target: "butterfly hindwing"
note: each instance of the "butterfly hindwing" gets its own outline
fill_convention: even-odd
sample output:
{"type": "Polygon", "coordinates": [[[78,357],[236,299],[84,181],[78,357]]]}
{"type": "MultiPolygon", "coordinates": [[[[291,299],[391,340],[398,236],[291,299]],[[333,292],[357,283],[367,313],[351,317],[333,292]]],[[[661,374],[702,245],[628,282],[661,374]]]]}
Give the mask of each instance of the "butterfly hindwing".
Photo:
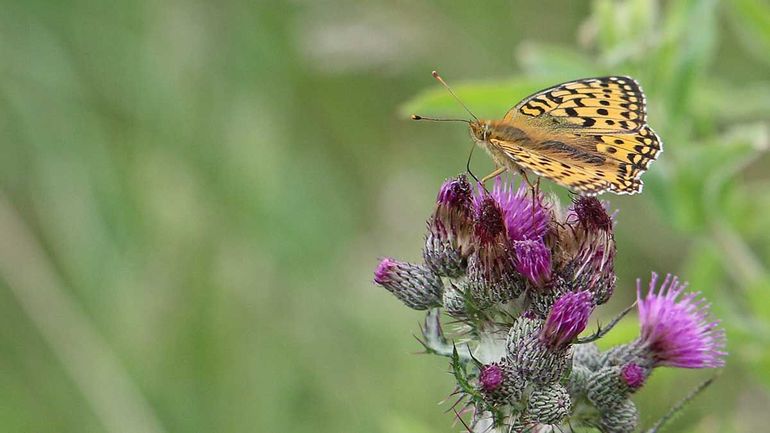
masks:
{"type": "Polygon", "coordinates": [[[582,156],[578,156],[572,160],[562,152],[542,150],[537,151],[521,146],[509,141],[490,140],[490,144],[498,148],[520,167],[531,171],[537,175],[545,177],[577,193],[585,195],[595,195],[605,191],[613,189],[611,182],[604,178],[605,172],[596,165],[600,163],[600,160],[588,161],[579,161],[582,156]],[[585,166],[593,163],[594,166],[585,166]]]}
{"type": "Polygon", "coordinates": [[[611,76],[583,79],[567,82],[536,93],[524,99],[507,113],[503,120],[511,120],[520,115],[550,121],[553,127],[576,129],[594,133],[630,132],[639,130],[646,122],[646,103],[644,95],[639,85],[634,79],[624,76],[611,76]]]}
{"type": "Polygon", "coordinates": [[[643,125],[638,131],[628,134],[598,134],[587,137],[591,143],[588,146],[595,149],[598,153],[609,156],[617,161],[630,164],[636,170],[643,171],[647,169],[652,161],[654,161],[662,150],[662,145],[657,135],[649,126],[643,125]]]}

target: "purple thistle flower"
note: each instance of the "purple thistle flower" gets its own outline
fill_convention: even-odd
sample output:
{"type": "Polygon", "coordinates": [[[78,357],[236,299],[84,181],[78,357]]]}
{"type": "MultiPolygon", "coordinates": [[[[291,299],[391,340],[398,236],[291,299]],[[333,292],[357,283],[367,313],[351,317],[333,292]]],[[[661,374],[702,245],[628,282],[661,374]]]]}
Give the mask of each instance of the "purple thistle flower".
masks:
{"type": "Polygon", "coordinates": [[[480,366],[477,388],[481,393],[484,400],[491,405],[497,405],[506,404],[519,399],[526,384],[521,379],[516,376],[514,370],[502,361],[500,362],[494,362],[480,366]]]}
{"type": "Polygon", "coordinates": [[[513,245],[516,270],[536,286],[541,287],[551,278],[551,254],[549,249],[542,240],[526,240],[515,241],[513,245]]]}
{"type": "Polygon", "coordinates": [[[504,373],[502,368],[496,363],[488,364],[481,367],[479,378],[479,383],[482,389],[486,392],[492,392],[498,389],[502,385],[504,378],[504,373]]]}
{"type": "Polygon", "coordinates": [[[538,194],[533,201],[528,185],[522,184],[515,190],[512,181],[504,181],[499,177],[495,179],[495,183],[490,194],[497,202],[502,210],[506,228],[510,241],[518,241],[528,239],[542,239],[547,230],[549,221],[549,213],[543,202],[543,194],[538,194]]]}
{"type": "Polygon", "coordinates": [[[474,202],[474,233],[479,244],[488,244],[500,239],[498,236],[506,230],[501,207],[493,197],[488,195],[476,196],[474,202]]]}
{"type": "Polygon", "coordinates": [[[461,175],[454,179],[449,179],[444,182],[440,188],[436,203],[450,207],[455,207],[459,209],[465,209],[470,207],[472,199],[472,189],[470,184],[467,180],[466,176],[461,175]]]}
{"type": "Polygon", "coordinates": [[[455,179],[449,179],[443,183],[438,194],[436,206],[434,212],[427,222],[428,229],[423,254],[426,265],[438,274],[453,277],[457,277],[463,274],[467,265],[466,260],[473,248],[471,241],[473,226],[473,197],[470,185],[465,177],[461,175],[455,179]]]}
{"type": "Polygon", "coordinates": [[[643,350],[651,359],[653,366],[671,366],[685,368],[711,368],[723,366],[726,353],[722,350],[725,344],[724,330],[718,328],[718,321],[708,322],[709,307],[703,299],[698,299],[698,293],[681,294],[687,285],[680,282],[676,276],[667,275],[660,288],[656,291],[658,276],[653,272],[647,296],[643,298],[641,294],[641,281],[637,279],[637,291],[639,318],[641,326],[640,344],[643,350]]]}
{"type": "Polygon", "coordinates": [[[577,292],[570,292],[563,295],[556,300],[547,318],[540,335],[541,340],[547,345],[552,348],[566,348],[586,327],[591,313],[594,307],[593,297],[591,293],[587,291],[581,291],[577,292]]]}
{"type": "Polygon", "coordinates": [[[607,232],[611,231],[613,224],[613,218],[607,212],[606,206],[607,202],[600,201],[595,197],[589,197],[577,196],[573,201],[568,220],[573,213],[580,224],[590,230],[598,230],[607,232]]]}
{"type": "Polygon", "coordinates": [[[616,279],[614,268],[614,261],[616,250],[614,238],[609,233],[599,233],[592,235],[587,233],[580,244],[573,260],[574,272],[572,278],[578,286],[592,292],[597,305],[601,305],[608,301],[614,291],[616,279]]]}
{"type": "Polygon", "coordinates": [[[630,362],[632,363],[625,364],[621,369],[621,378],[624,384],[632,390],[637,390],[643,385],[647,377],[647,370],[636,363],[630,362]]]}
{"type": "Polygon", "coordinates": [[[424,266],[403,262],[390,258],[384,258],[379,263],[374,274],[374,282],[391,292],[408,307],[418,310],[424,310],[441,304],[443,285],[440,278],[424,266]]]}
{"type": "Polygon", "coordinates": [[[520,281],[515,272],[513,260],[501,209],[493,197],[489,195],[475,196],[474,203],[474,240],[475,248],[468,260],[468,277],[472,297],[483,304],[505,301],[515,298],[520,294],[520,281]]]}
{"type": "Polygon", "coordinates": [[[595,305],[605,304],[614,292],[616,279],[614,264],[616,246],[612,229],[614,217],[607,213],[606,204],[592,197],[577,197],[564,217],[563,224],[552,224],[545,238],[546,244],[551,248],[553,274],[565,282],[570,291],[578,289],[590,291],[593,295],[595,305]]]}

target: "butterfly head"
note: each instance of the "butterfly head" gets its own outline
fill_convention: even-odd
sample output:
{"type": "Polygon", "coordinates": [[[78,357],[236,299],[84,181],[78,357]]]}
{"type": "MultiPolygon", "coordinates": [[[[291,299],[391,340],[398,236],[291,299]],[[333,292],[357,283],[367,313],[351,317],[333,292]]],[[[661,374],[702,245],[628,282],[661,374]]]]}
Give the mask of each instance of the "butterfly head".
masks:
{"type": "Polygon", "coordinates": [[[469,122],[469,127],[471,134],[473,138],[476,142],[485,142],[489,139],[492,132],[492,126],[490,121],[479,120],[469,122]]]}

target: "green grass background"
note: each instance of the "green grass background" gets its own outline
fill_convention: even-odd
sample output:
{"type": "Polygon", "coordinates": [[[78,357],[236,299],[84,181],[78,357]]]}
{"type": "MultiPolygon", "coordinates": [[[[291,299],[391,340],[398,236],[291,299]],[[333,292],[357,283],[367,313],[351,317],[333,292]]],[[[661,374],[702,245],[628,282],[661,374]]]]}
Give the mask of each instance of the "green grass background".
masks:
{"type": "MultiPolygon", "coordinates": [[[[770,161],[766,154],[770,113],[770,4],[762,0],[600,1],[306,1],[4,1],[0,8],[0,432],[349,432],[428,433],[460,430],[438,404],[453,388],[446,360],[413,355],[420,348],[412,336],[421,318],[370,281],[380,255],[419,260],[425,222],[442,179],[463,171],[470,140],[462,125],[408,122],[407,114],[463,115],[429,74],[437,68],[479,115],[497,117],[538,86],[590,75],[632,74],[648,92],[650,122],[665,142],[665,151],[647,174],[644,195],[606,198],[618,209],[618,294],[596,316],[605,320],[633,300],[635,278],[675,271],[708,296],[729,333],[729,365],[718,380],[668,427],[670,432],[762,432],[770,422],[770,229],[770,161]]],[[[690,388],[714,372],[659,369],[637,399],[644,425],[650,425],[690,388]]],[[[607,338],[620,343],[636,335],[634,319],[629,319],[607,338]]],[[[492,168],[487,158],[477,153],[473,170],[483,174],[492,168]]]]}

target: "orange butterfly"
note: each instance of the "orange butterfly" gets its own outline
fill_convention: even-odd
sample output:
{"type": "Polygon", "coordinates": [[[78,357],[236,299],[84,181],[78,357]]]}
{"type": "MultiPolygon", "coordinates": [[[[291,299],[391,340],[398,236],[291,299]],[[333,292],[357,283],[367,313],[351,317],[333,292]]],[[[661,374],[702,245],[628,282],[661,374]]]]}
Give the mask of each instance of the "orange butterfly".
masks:
{"type": "MultiPolygon", "coordinates": [[[[474,141],[489,153],[498,168],[483,179],[481,183],[508,170],[524,172],[528,170],[582,195],[595,195],[608,191],[619,194],[633,194],[641,192],[643,185],[641,176],[662,151],[662,144],[658,136],[646,123],[645,97],[639,85],[634,79],[624,76],[605,77],[581,79],[560,84],[533,94],[517,104],[500,120],[480,120],[467,110],[475,120],[468,121],[474,141]]],[[[435,70],[433,75],[457,98],[435,70]]],[[[449,120],[428,118],[413,115],[414,120],[449,120]]]]}

